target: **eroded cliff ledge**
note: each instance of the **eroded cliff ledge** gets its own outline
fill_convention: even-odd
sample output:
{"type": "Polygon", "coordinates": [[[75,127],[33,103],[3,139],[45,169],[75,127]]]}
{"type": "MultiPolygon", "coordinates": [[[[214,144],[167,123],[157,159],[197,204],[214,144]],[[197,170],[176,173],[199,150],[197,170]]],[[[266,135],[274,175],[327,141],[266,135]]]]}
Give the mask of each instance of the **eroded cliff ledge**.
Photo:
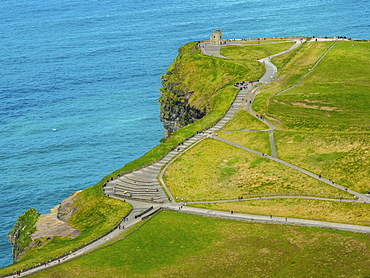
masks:
{"type": "Polygon", "coordinates": [[[18,219],[12,230],[8,235],[8,241],[13,244],[12,253],[13,261],[16,262],[23,256],[26,250],[35,247],[41,247],[44,243],[57,236],[73,238],[77,237],[80,233],[79,231],[68,224],[68,221],[72,215],[76,212],[77,208],[73,206],[73,203],[80,191],[77,191],[58,205],[51,209],[49,214],[40,214],[34,209],[30,209],[23,213],[18,219]]]}

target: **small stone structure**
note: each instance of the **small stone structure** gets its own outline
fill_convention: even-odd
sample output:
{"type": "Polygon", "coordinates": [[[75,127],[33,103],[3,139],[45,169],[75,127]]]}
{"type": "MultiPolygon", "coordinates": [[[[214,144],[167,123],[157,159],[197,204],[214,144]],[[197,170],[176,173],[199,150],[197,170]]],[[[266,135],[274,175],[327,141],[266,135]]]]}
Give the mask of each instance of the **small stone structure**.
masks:
{"type": "Polygon", "coordinates": [[[223,44],[222,35],[222,30],[213,30],[213,34],[210,37],[210,44],[213,45],[221,45],[223,44]]]}

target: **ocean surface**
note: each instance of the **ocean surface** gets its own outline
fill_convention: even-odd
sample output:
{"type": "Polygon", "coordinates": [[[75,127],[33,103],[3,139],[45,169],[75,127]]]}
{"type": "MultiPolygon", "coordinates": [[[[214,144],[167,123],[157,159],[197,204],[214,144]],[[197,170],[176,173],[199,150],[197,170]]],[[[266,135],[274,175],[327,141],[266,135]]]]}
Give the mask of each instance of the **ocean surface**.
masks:
{"type": "Polygon", "coordinates": [[[0,176],[1,184],[0,207],[0,267],[12,264],[11,247],[6,238],[19,215],[31,207],[44,214],[75,191],[94,185],[106,175],[139,157],[158,144],[163,135],[163,127],[159,119],[159,108],[157,102],[161,85],[160,77],[175,58],[179,47],[187,42],[208,39],[213,29],[223,29],[223,38],[240,38],[282,36],[344,36],[361,39],[370,39],[370,2],[366,0],[240,0],[196,0],[181,1],[167,0],[159,1],[143,0],[131,1],[125,0],[87,1],[65,0],[1,0],[0,5],[0,176]]]}

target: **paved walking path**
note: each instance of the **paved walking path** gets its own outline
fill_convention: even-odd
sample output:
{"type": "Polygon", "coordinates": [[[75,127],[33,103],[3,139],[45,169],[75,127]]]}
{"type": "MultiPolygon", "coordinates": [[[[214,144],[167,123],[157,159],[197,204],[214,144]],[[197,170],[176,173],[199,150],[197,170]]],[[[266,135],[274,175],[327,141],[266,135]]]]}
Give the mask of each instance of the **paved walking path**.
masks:
{"type": "Polygon", "coordinates": [[[209,217],[220,218],[241,221],[247,221],[260,223],[279,224],[283,224],[313,227],[330,229],[346,231],[370,234],[370,227],[357,225],[335,223],[322,221],[309,220],[303,219],[268,216],[257,215],[236,213],[203,209],[185,206],[186,205],[178,204],[176,208],[172,205],[167,204],[165,207],[171,210],[177,211],[183,213],[187,213],[195,215],[199,215],[209,217]]]}
{"type": "MultiPolygon", "coordinates": [[[[246,110],[255,116],[255,112],[250,108],[259,87],[249,84],[244,88],[240,89],[234,101],[224,116],[215,125],[204,132],[200,132],[187,139],[181,144],[155,163],[139,170],[128,173],[108,182],[103,189],[104,193],[110,197],[123,200],[130,203],[133,208],[129,215],[124,217],[117,228],[113,229],[110,233],[76,251],[72,251],[61,258],[53,260],[47,264],[38,266],[26,271],[21,271],[20,275],[10,274],[1,277],[23,277],[90,252],[110,240],[119,235],[128,228],[138,223],[144,218],[161,209],[165,209],[202,216],[263,223],[296,225],[312,227],[317,227],[370,234],[370,227],[311,220],[235,213],[189,207],[182,202],[176,203],[171,193],[165,185],[162,179],[163,172],[162,168],[166,169],[170,163],[185,151],[206,138],[211,138],[234,146],[238,148],[272,160],[292,168],[337,188],[350,193],[358,197],[358,201],[365,202],[370,202],[370,198],[365,195],[347,189],[335,183],[289,163],[276,158],[276,153],[273,136],[274,126],[264,119],[258,118],[269,127],[264,130],[269,132],[271,155],[264,154],[218,137],[214,133],[227,123],[235,114],[243,103],[244,99],[248,99],[246,110]],[[161,182],[164,186],[157,181],[157,176],[161,182]]],[[[302,40],[297,40],[289,50],[258,60],[266,66],[265,74],[260,78],[259,83],[268,84],[276,75],[277,69],[271,62],[271,58],[288,52],[298,47],[302,40]]],[[[200,43],[199,46],[203,54],[223,58],[227,58],[220,55],[220,46],[212,46],[206,43],[200,43]]],[[[270,197],[248,198],[242,200],[270,199],[275,198],[297,198],[339,201],[331,199],[303,196],[268,196],[270,197]]],[[[225,45],[240,45],[241,42],[234,41],[225,45]]],[[[204,203],[217,202],[229,202],[237,200],[226,200],[222,201],[209,201],[204,203]]]]}

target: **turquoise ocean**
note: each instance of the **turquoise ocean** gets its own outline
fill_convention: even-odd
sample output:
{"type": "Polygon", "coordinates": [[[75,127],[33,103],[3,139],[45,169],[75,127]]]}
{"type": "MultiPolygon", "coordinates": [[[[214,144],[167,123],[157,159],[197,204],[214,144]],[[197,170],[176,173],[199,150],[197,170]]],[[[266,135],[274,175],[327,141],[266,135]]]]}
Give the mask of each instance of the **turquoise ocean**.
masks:
{"type": "Polygon", "coordinates": [[[163,127],[159,119],[159,108],[157,102],[161,85],[160,77],[176,56],[178,48],[187,42],[208,39],[213,29],[223,29],[223,38],[241,38],[283,36],[345,36],[360,39],[370,39],[370,2],[366,0],[239,0],[196,0],[181,1],[167,0],[159,1],[143,0],[131,1],[125,0],[87,1],[65,0],[1,0],[0,5],[0,175],[1,184],[0,205],[0,267],[12,264],[11,247],[6,238],[19,215],[31,207],[44,214],[75,191],[96,184],[106,175],[139,157],[158,144],[163,135],[163,127]]]}

